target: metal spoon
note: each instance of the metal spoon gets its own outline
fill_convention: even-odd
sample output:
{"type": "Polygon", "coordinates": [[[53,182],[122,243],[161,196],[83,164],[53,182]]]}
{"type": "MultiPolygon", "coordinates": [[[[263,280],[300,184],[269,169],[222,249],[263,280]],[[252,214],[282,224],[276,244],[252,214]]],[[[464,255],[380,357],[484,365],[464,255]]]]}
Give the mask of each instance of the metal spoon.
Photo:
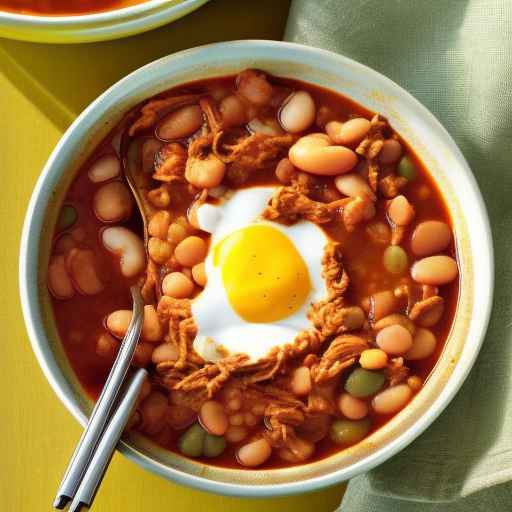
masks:
{"type": "Polygon", "coordinates": [[[133,195],[143,222],[144,240],[144,244],[147,251],[148,239],[148,219],[157,211],[147,199],[147,192],[150,190],[151,176],[146,173],[142,172],[142,163],[141,152],[143,143],[141,139],[135,139],[128,142],[129,145],[126,153],[126,157],[123,162],[123,169],[124,175],[133,195]]]}
{"type": "Polygon", "coordinates": [[[98,400],[92,412],[87,425],[81,437],[67,468],[54,502],[54,508],[63,509],[68,502],[74,497],[85,473],[104,430],[117,397],[131,363],[132,358],[140,336],[143,322],[143,300],[138,286],[132,286],[130,289],[133,301],[133,314],[126,334],[122,342],[117,356],[98,400]]]}

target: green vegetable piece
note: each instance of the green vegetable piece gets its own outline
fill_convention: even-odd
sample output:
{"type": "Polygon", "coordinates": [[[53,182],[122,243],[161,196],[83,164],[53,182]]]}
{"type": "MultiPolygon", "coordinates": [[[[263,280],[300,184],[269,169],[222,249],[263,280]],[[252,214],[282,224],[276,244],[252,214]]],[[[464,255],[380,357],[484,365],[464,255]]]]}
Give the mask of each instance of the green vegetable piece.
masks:
{"type": "Polygon", "coordinates": [[[386,379],[384,374],[379,371],[373,371],[358,367],[352,371],[347,379],[344,387],[347,392],[351,395],[358,398],[363,398],[371,396],[381,389],[384,384],[386,379]]]}
{"type": "Polygon", "coordinates": [[[403,274],[407,268],[408,264],[408,258],[406,252],[399,246],[388,246],[384,252],[383,257],[383,263],[386,270],[388,272],[396,275],[403,274]]]}
{"type": "Polygon", "coordinates": [[[411,181],[415,180],[417,176],[417,170],[414,164],[410,158],[406,155],[407,156],[403,156],[398,165],[398,174],[402,176],[411,181]]]}
{"type": "Polygon", "coordinates": [[[218,436],[207,434],[204,440],[203,447],[203,455],[210,458],[215,457],[223,453],[225,449],[226,445],[226,439],[222,436],[218,436]]]}
{"type": "Polygon", "coordinates": [[[57,230],[62,231],[69,228],[76,222],[78,216],[76,211],[74,207],[70,205],[65,205],[61,210],[57,223],[57,230]]]}
{"type": "Polygon", "coordinates": [[[191,457],[198,457],[202,455],[203,451],[203,445],[205,437],[207,434],[205,430],[197,423],[189,428],[178,440],[178,450],[184,455],[191,457]]]}
{"type": "Polygon", "coordinates": [[[333,442],[337,444],[348,445],[354,444],[362,440],[368,433],[371,427],[371,421],[368,417],[360,420],[337,420],[331,425],[330,432],[330,437],[333,442]]]}

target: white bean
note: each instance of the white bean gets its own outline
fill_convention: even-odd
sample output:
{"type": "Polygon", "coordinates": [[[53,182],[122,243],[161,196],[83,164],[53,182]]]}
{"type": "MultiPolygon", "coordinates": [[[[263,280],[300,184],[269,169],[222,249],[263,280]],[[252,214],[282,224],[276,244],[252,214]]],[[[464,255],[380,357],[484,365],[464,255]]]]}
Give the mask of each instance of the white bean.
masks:
{"type": "Polygon", "coordinates": [[[372,406],[375,411],[380,414],[392,414],[397,412],[403,408],[408,403],[412,396],[412,389],[406,384],[400,384],[386,389],[375,396],[372,401],[372,406]]]}
{"type": "Polygon", "coordinates": [[[302,170],[313,174],[331,176],[347,173],[353,169],[357,162],[357,156],[354,151],[346,147],[333,145],[332,141],[326,134],[314,133],[301,138],[289,149],[289,158],[293,165],[302,170]]]}
{"type": "Polygon", "coordinates": [[[133,199],[131,193],[126,185],[119,181],[114,181],[101,186],[94,195],[93,200],[93,210],[98,219],[104,222],[116,222],[127,219],[131,214],[133,207],[133,199]]]}
{"type": "Polygon", "coordinates": [[[446,284],[454,280],[458,274],[458,269],[456,261],[451,257],[443,255],[437,255],[424,258],[416,262],[411,269],[411,277],[417,282],[429,285],[438,286],[446,284]]]}
{"type": "Polygon", "coordinates": [[[423,328],[417,328],[417,329],[413,338],[413,343],[411,348],[404,354],[404,358],[408,360],[417,360],[429,357],[434,351],[436,347],[436,339],[434,335],[430,330],[423,328]]]}
{"type": "Polygon", "coordinates": [[[343,123],[336,121],[331,121],[326,124],[325,128],[327,133],[335,143],[351,146],[354,146],[363,140],[369,132],[371,125],[370,121],[364,118],[353,118],[343,123]]]}
{"type": "Polygon", "coordinates": [[[298,396],[303,396],[308,395],[312,388],[311,376],[309,367],[302,366],[295,369],[292,375],[290,386],[293,393],[298,396]]]}
{"type": "Polygon", "coordinates": [[[48,269],[48,287],[51,293],[58,299],[66,299],[71,298],[74,294],[74,289],[70,278],[66,269],[65,258],[63,255],[58,255],[51,258],[48,269]]]}
{"type": "Polygon", "coordinates": [[[269,443],[263,437],[261,439],[254,441],[243,446],[238,450],[237,457],[241,465],[248,467],[255,467],[264,463],[270,456],[272,452],[272,449],[269,443]]]}
{"type": "Polygon", "coordinates": [[[193,134],[200,128],[203,123],[202,109],[197,105],[187,105],[174,111],[164,118],[157,128],[156,133],[159,138],[167,141],[179,139],[187,137],[193,134]]]}
{"type": "Polygon", "coordinates": [[[349,173],[335,177],[335,186],[341,193],[349,197],[362,197],[367,196],[373,200],[375,199],[375,195],[366,180],[364,180],[358,173],[349,173]]]}
{"type": "Polygon", "coordinates": [[[247,435],[247,430],[244,426],[239,426],[231,425],[225,433],[226,440],[230,443],[237,443],[243,440],[247,435]]]}
{"type": "Polygon", "coordinates": [[[121,165],[117,156],[113,154],[107,154],[97,159],[91,166],[88,171],[88,178],[94,183],[98,183],[109,180],[118,176],[121,170],[121,165]]]}
{"type": "Polygon", "coordinates": [[[157,364],[168,361],[177,361],[179,354],[177,347],[173,344],[169,343],[163,343],[155,348],[152,354],[152,363],[157,364]]]}
{"type": "Polygon", "coordinates": [[[199,414],[199,419],[203,427],[211,434],[220,436],[225,433],[229,425],[228,418],[221,403],[214,400],[209,400],[202,404],[199,414]]]}
{"type": "Polygon", "coordinates": [[[144,245],[140,238],[127,228],[117,226],[104,229],[101,234],[101,238],[104,246],[107,250],[115,254],[120,257],[120,266],[122,274],[126,277],[133,277],[143,270],[146,262],[144,245]]]}
{"type": "Polygon", "coordinates": [[[271,119],[267,119],[263,120],[257,118],[253,118],[247,125],[248,130],[249,129],[251,133],[259,133],[271,136],[275,136],[282,135],[283,132],[280,126],[275,120],[271,119]]]}
{"type": "Polygon", "coordinates": [[[446,223],[439,221],[432,220],[419,223],[416,227],[412,235],[411,242],[411,248],[413,253],[417,256],[428,256],[445,250],[451,242],[452,236],[450,227],[446,223]]]}
{"type": "Polygon", "coordinates": [[[363,418],[367,416],[368,412],[368,406],[365,401],[352,396],[348,393],[342,393],[338,400],[338,407],[341,413],[347,418],[353,420],[358,420],[363,418]]]}
{"type": "Polygon", "coordinates": [[[98,274],[96,267],[96,259],[93,251],[75,248],[73,248],[66,257],[66,267],[76,289],[83,294],[88,295],[94,295],[100,292],[105,288],[98,274]]]}
{"type": "Polygon", "coordinates": [[[290,133],[297,133],[307,130],[313,123],[316,116],[316,105],[311,95],[305,91],[297,91],[288,97],[283,104],[278,115],[280,123],[284,130],[290,133]]]}

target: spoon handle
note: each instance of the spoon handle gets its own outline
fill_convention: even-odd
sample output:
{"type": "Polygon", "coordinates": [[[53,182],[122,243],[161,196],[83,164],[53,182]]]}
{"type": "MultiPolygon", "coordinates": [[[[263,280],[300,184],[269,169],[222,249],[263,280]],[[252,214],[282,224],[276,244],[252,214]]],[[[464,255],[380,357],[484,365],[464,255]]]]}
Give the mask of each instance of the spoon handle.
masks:
{"type": "Polygon", "coordinates": [[[97,446],[93,456],[72,502],[69,508],[69,512],[78,512],[84,507],[90,507],[121,435],[135,405],[143,384],[147,376],[147,371],[144,369],[139,369],[133,376],[130,381],[119,405],[109,422],[97,446]]]}
{"type": "Polygon", "coordinates": [[[117,356],[103,389],[67,468],[53,505],[55,508],[62,509],[74,496],[107,423],[111,411],[129,367],[141,332],[143,320],[143,300],[138,286],[132,286],[130,289],[133,301],[133,314],[128,330],[123,340],[117,356]]]}

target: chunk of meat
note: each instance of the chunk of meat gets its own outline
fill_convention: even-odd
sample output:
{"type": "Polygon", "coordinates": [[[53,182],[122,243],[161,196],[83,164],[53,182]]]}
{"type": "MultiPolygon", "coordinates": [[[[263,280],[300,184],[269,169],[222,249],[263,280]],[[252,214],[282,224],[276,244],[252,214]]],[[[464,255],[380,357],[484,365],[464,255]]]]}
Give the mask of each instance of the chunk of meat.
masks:
{"type": "MultiPolygon", "coordinates": [[[[286,155],[288,150],[298,137],[290,134],[275,136],[259,133],[255,133],[249,136],[245,133],[240,134],[235,140],[229,140],[225,132],[220,131],[215,137],[213,143],[213,152],[220,160],[228,164],[227,173],[227,178],[232,184],[237,185],[244,183],[252,173],[262,170],[275,163],[286,155]]],[[[231,138],[233,134],[228,134],[231,138]]]]}
{"type": "Polygon", "coordinates": [[[337,297],[341,297],[346,291],[349,285],[350,280],[348,275],[345,271],[342,262],[342,255],[341,244],[337,242],[329,242],[325,248],[322,260],[322,276],[325,280],[328,291],[328,298],[333,299],[337,297]]]}
{"type": "Polygon", "coordinates": [[[318,383],[327,381],[337,376],[346,368],[350,367],[356,362],[358,357],[363,351],[369,347],[368,342],[363,338],[359,336],[349,335],[343,335],[335,338],[322,356],[319,364],[312,369],[313,380],[318,383]]]}
{"type": "Polygon", "coordinates": [[[301,402],[302,407],[284,405],[277,402],[269,404],[266,408],[264,413],[266,424],[270,427],[269,431],[265,432],[265,437],[274,448],[285,446],[289,438],[295,436],[293,427],[299,425],[304,422],[305,417],[303,412],[304,406],[301,402]]]}
{"type": "Polygon", "coordinates": [[[155,170],[153,177],[156,180],[166,182],[183,181],[184,177],[185,167],[187,160],[187,151],[180,143],[170,143],[165,145],[156,153],[154,166],[155,170]]]}
{"type": "Polygon", "coordinates": [[[380,119],[378,113],[371,119],[370,128],[367,135],[360,143],[356,149],[356,153],[364,157],[369,160],[375,159],[378,155],[383,146],[384,138],[383,131],[387,124],[385,121],[380,119]]]}
{"type": "Polygon", "coordinates": [[[383,178],[379,182],[379,189],[382,195],[387,198],[390,199],[395,197],[399,194],[401,189],[408,183],[408,180],[404,177],[393,174],[389,174],[389,175],[383,178]]]}
{"type": "Polygon", "coordinates": [[[357,327],[354,327],[354,316],[356,309],[360,312],[360,308],[351,306],[345,308],[343,298],[334,298],[336,299],[325,301],[321,301],[313,304],[308,312],[308,317],[318,331],[325,337],[341,334],[361,327],[361,323],[364,323],[364,317],[357,327]]]}
{"type": "Polygon", "coordinates": [[[404,360],[401,356],[390,360],[384,370],[386,377],[389,381],[390,386],[396,385],[402,382],[407,379],[409,372],[409,368],[404,365],[404,360]]]}
{"type": "Polygon", "coordinates": [[[214,134],[218,133],[222,128],[222,117],[213,98],[209,96],[200,99],[199,104],[207,120],[208,126],[210,131],[214,134]]]}
{"type": "Polygon", "coordinates": [[[160,276],[159,271],[159,267],[149,258],[146,270],[146,275],[141,289],[141,293],[144,300],[145,304],[153,304],[159,300],[161,295],[160,276]]]}
{"type": "Polygon", "coordinates": [[[171,198],[170,187],[168,183],[164,183],[159,187],[151,190],[147,192],[147,197],[149,201],[152,205],[158,209],[164,209],[169,207],[171,202],[171,198]]]}
{"type": "Polygon", "coordinates": [[[312,390],[308,396],[307,414],[312,415],[334,415],[336,412],[335,398],[338,382],[337,378],[319,383],[314,381],[312,390]]]}
{"type": "Polygon", "coordinates": [[[272,351],[268,356],[254,364],[245,366],[240,369],[241,372],[246,374],[242,379],[243,384],[252,384],[263,381],[272,379],[281,368],[284,362],[286,354],[282,349],[278,348],[272,351]]]}
{"type": "Polygon", "coordinates": [[[350,198],[350,201],[344,206],[342,216],[345,227],[348,232],[354,231],[357,226],[362,223],[370,220],[375,216],[376,212],[374,203],[369,197],[365,196],[361,197],[350,198]]]}
{"type": "Polygon", "coordinates": [[[241,366],[248,360],[248,356],[244,354],[237,354],[220,360],[213,364],[208,364],[187,376],[173,387],[175,389],[187,392],[205,388],[207,397],[210,398],[217,392],[233,373],[237,369],[241,366]]]}
{"type": "Polygon", "coordinates": [[[288,187],[281,187],[277,189],[272,198],[269,205],[263,212],[263,217],[272,220],[284,220],[290,222],[295,222],[301,218],[311,221],[318,224],[324,224],[330,222],[338,215],[339,211],[347,202],[347,198],[342,199],[329,203],[325,203],[314,201],[304,194],[296,190],[292,185],[288,187]]]}
{"type": "Polygon", "coordinates": [[[442,297],[435,295],[422,300],[414,304],[409,313],[409,318],[414,322],[423,327],[430,327],[436,324],[442,316],[444,312],[444,300],[442,297]]]}

